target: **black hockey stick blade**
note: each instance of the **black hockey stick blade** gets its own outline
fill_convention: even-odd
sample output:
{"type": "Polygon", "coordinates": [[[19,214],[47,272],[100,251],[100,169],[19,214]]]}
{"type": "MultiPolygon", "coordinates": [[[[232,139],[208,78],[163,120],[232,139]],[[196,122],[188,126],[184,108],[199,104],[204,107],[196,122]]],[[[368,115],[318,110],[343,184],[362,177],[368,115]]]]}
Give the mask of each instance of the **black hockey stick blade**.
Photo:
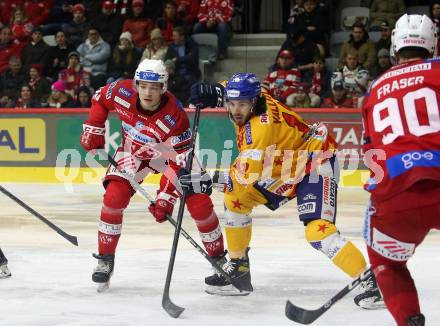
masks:
{"type": "Polygon", "coordinates": [[[312,310],[307,310],[299,307],[295,305],[289,300],[287,300],[286,305],[285,311],[286,317],[293,321],[303,324],[310,324],[312,323],[325,312],[325,310],[324,306],[319,308],[320,309],[312,310]]]}
{"type": "Polygon", "coordinates": [[[171,300],[168,292],[168,294],[164,294],[162,300],[162,306],[167,313],[172,317],[174,318],[178,318],[183,312],[186,309],[173,303],[171,300]]]}
{"type": "Polygon", "coordinates": [[[0,191],[3,193],[18,204],[51,228],[53,230],[75,246],[78,246],[78,241],[76,236],[73,236],[67,233],[36,211],[0,185],[0,191]]]}
{"type": "Polygon", "coordinates": [[[363,281],[369,278],[372,274],[371,267],[361,274],[349,284],[347,285],[335,295],[331,298],[323,305],[317,309],[313,310],[310,310],[299,307],[294,304],[289,300],[286,302],[285,313],[287,318],[298,323],[305,324],[310,324],[312,323],[329,309],[338,301],[344,297],[355,288],[363,281]]]}

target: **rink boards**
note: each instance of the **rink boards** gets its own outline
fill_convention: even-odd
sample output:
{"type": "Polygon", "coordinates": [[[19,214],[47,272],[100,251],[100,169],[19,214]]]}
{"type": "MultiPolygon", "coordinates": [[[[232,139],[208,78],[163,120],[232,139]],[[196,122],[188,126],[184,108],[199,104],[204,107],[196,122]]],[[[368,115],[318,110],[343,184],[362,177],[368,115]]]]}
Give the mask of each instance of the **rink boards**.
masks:
{"type": "MultiPolygon", "coordinates": [[[[79,139],[82,129],[82,122],[88,118],[88,109],[0,109],[0,182],[17,182],[91,184],[99,183],[104,175],[108,164],[105,158],[87,156],[79,144],[79,139]]],[[[362,141],[362,127],[360,111],[355,109],[295,109],[309,124],[321,121],[327,124],[330,132],[339,144],[339,159],[342,169],[340,186],[361,186],[368,179],[368,173],[363,162],[362,141]]],[[[224,109],[204,109],[200,124],[197,151],[199,157],[209,170],[221,169],[226,171],[237,154],[234,129],[224,109]]],[[[120,142],[120,122],[116,115],[111,114],[106,125],[106,151],[112,154],[120,142]]],[[[146,183],[156,184],[161,176],[153,175],[146,178],[146,183]]],[[[194,110],[187,109],[191,121],[194,110]]]]}

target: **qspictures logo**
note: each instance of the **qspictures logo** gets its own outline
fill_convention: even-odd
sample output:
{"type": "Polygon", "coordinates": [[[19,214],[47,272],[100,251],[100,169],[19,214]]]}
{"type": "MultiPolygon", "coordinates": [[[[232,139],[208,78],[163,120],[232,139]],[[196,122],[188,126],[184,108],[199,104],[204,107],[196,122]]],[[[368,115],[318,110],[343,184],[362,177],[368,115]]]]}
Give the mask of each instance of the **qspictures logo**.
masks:
{"type": "Polygon", "coordinates": [[[0,161],[39,161],[44,160],[46,153],[46,126],[44,120],[40,119],[0,119],[0,161]]]}

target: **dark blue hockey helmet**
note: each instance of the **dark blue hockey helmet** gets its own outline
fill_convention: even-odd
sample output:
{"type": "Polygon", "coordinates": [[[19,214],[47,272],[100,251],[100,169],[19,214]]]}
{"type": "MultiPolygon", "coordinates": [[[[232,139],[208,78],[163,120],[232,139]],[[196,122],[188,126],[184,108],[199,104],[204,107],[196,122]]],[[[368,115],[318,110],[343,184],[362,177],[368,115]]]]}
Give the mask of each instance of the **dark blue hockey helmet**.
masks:
{"type": "Polygon", "coordinates": [[[260,83],[258,79],[255,74],[251,73],[235,73],[228,81],[226,87],[226,96],[227,100],[241,100],[248,99],[252,100],[260,96],[261,88],[260,83]]]}

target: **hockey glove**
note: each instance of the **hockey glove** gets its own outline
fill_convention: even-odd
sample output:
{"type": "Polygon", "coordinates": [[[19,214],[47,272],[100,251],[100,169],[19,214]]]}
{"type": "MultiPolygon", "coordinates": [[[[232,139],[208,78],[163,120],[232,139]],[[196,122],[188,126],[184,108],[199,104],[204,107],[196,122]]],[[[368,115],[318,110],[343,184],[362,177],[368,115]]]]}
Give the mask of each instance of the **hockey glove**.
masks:
{"type": "Polygon", "coordinates": [[[100,149],[104,148],[105,142],[105,127],[91,124],[87,123],[83,123],[83,131],[80,138],[80,143],[83,148],[87,151],[91,151],[96,149],[100,149]]]}
{"type": "Polygon", "coordinates": [[[158,192],[155,204],[150,204],[149,209],[150,213],[155,217],[157,223],[161,223],[167,220],[167,216],[171,216],[173,212],[174,206],[177,200],[177,196],[163,192],[158,192]]]}
{"type": "Polygon", "coordinates": [[[180,168],[179,173],[179,183],[182,189],[186,189],[188,193],[192,194],[193,193],[202,193],[207,195],[211,195],[212,191],[212,180],[210,175],[204,170],[200,172],[193,173],[189,173],[188,170],[180,168]]]}
{"type": "Polygon", "coordinates": [[[216,83],[212,83],[198,82],[191,86],[190,94],[189,103],[195,106],[200,106],[203,108],[210,107],[214,108],[223,106],[223,100],[225,91],[223,85],[216,83]]]}

